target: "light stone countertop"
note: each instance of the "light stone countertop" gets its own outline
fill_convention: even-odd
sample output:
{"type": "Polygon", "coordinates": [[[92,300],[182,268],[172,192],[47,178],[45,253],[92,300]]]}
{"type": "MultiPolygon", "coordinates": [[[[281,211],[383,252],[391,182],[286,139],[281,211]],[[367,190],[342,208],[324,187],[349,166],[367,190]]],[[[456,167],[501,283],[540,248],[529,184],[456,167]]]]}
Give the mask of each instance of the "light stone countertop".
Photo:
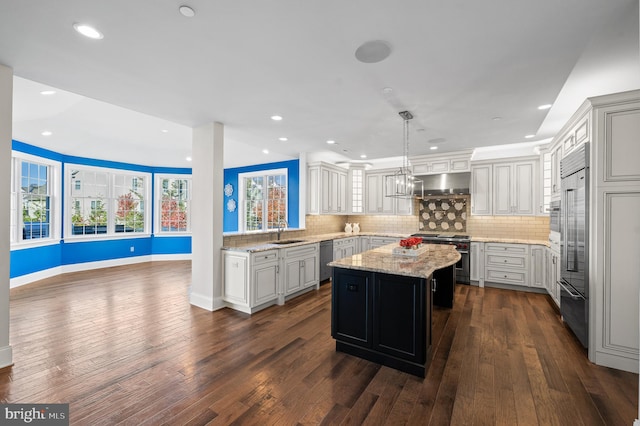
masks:
{"type": "Polygon", "coordinates": [[[549,247],[550,245],[548,240],[517,239],[506,238],[484,237],[472,237],[471,240],[473,242],[484,242],[495,243],[518,244],[528,244],[541,245],[549,247]]]}
{"type": "Polygon", "coordinates": [[[392,254],[392,249],[398,244],[390,244],[358,254],[333,261],[328,264],[329,266],[350,269],[363,270],[368,271],[423,278],[427,278],[436,270],[453,265],[461,259],[461,256],[453,246],[440,244],[426,244],[427,250],[417,257],[396,255],[392,254]]]}
{"type": "Polygon", "coordinates": [[[224,250],[230,251],[253,252],[257,252],[281,248],[287,248],[322,242],[323,241],[362,236],[370,236],[383,237],[398,238],[402,239],[410,236],[410,234],[387,233],[381,232],[366,232],[352,233],[338,232],[336,233],[332,233],[308,236],[284,238],[281,241],[295,240],[300,242],[285,244],[277,244],[273,241],[251,244],[240,246],[225,246],[221,248],[224,250]]]}

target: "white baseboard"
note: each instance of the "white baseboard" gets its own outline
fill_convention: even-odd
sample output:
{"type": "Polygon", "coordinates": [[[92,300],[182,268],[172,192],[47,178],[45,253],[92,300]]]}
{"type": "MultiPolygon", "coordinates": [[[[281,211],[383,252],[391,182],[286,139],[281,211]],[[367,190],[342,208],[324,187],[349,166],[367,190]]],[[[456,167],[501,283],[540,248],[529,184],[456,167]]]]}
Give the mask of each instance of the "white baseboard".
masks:
{"type": "Polygon", "coordinates": [[[12,348],[11,345],[0,348],[0,368],[8,367],[9,366],[13,365],[12,352],[12,348]]]}
{"type": "Polygon", "coordinates": [[[119,266],[155,261],[191,260],[192,254],[167,254],[165,255],[155,255],[141,256],[122,258],[103,261],[80,263],[69,265],[65,265],[44,270],[29,274],[24,275],[10,279],[10,288],[17,287],[35,282],[46,278],[50,278],[64,273],[77,272],[119,266]]]}

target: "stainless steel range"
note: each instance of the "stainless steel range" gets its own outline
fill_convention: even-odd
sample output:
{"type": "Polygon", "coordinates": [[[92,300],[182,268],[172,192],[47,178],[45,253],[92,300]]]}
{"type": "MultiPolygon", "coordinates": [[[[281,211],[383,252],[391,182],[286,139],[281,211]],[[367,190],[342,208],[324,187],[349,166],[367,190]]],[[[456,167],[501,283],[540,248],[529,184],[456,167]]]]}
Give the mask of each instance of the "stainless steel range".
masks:
{"type": "Polygon", "coordinates": [[[457,251],[461,254],[461,258],[456,265],[456,279],[458,283],[470,284],[470,258],[469,254],[470,250],[470,237],[467,235],[447,235],[423,233],[417,233],[412,235],[415,237],[421,237],[424,243],[433,244],[446,244],[455,245],[457,251]]]}

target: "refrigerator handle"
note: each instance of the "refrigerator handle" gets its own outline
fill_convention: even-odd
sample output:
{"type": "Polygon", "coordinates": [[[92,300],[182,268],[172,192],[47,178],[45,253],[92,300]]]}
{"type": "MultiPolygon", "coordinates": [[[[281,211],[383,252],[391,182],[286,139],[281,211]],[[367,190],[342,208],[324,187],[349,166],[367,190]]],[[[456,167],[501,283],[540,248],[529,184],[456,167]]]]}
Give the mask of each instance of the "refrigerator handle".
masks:
{"type": "Polygon", "coordinates": [[[565,279],[556,282],[560,285],[569,295],[572,299],[577,300],[584,299],[586,300],[583,296],[578,293],[573,291],[569,288],[571,286],[563,280],[565,279]]]}

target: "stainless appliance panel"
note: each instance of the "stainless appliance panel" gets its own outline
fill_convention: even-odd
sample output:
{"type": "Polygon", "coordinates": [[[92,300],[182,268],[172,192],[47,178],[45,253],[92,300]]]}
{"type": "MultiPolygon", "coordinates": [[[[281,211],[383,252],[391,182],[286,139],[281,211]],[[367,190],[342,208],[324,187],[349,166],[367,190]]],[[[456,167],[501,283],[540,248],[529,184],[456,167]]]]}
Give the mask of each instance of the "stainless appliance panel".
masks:
{"type": "Polygon", "coordinates": [[[556,232],[560,232],[561,224],[561,202],[558,200],[550,202],[550,230],[556,232]]]}
{"type": "Polygon", "coordinates": [[[589,313],[588,308],[589,290],[588,267],[589,252],[588,248],[589,198],[589,145],[586,144],[575,152],[570,154],[561,161],[561,219],[560,223],[561,275],[559,282],[561,289],[561,295],[560,308],[563,319],[572,330],[583,346],[588,347],[588,333],[589,313]]]}

